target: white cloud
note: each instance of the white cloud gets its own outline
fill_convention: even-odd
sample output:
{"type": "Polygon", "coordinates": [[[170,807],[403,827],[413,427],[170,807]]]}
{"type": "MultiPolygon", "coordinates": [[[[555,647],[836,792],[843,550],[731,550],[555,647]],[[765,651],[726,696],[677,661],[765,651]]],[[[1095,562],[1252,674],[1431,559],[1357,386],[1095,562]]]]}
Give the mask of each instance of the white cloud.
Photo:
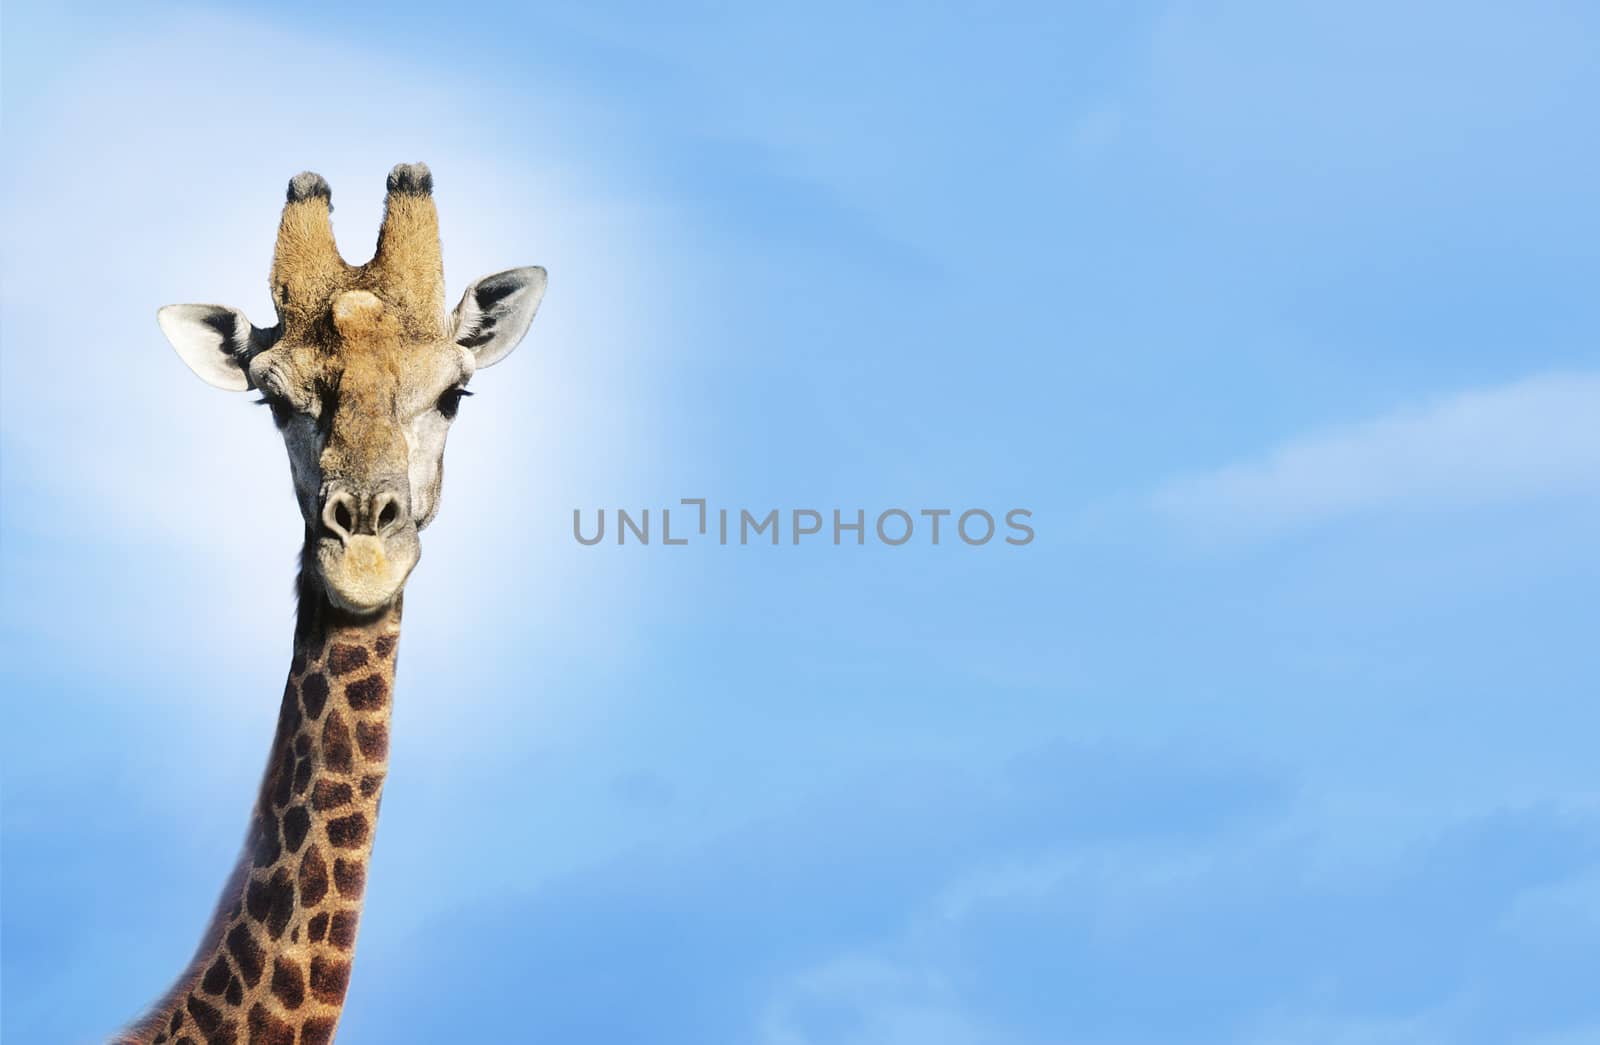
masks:
{"type": "Polygon", "coordinates": [[[769,1002],[763,1014],[760,1040],[763,1045],[934,1045],[998,1045],[1005,1040],[994,1029],[975,1024],[945,977],[930,968],[904,964],[866,955],[846,955],[823,963],[787,980],[769,1002]]]}
{"type": "Polygon", "coordinates": [[[1306,1001],[1276,1006],[1261,1015],[1254,1030],[1241,1040],[1247,1045],[1451,1045],[1468,1039],[1462,1028],[1471,1024],[1457,1011],[1462,1005],[1446,1005],[1434,1010],[1389,1018],[1352,1016],[1339,1011],[1336,999],[1320,997],[1306,1001]]]}
{"type": "MultiPolygon", "coordinates": [[[[1175,896],[1193,896],[1204,873],[1216,873],[1214,858],[1186,853],[1160,853],[1121,843],[1082,846],[966,869],[914,910],[898,933],[879,941],[875,948],[840,954],[794,973],[776,985],[762,1012],[761,1045],[1019,1045],[1031,1045],[1041,1039],[997,1025],[961,989],[973,986],[961,957],[963,931],[995,909],[1044,908],[1084,896],[1084,924],[1093,935],[1117,936],[1133,923],[1147,922],[1175,896]]],[[[1099,1039],[1076,1034],[1050,1042],[1092,1045],[1099,1039]]]]}
{"type": "Polygon", "coordinates": [[[1464,393],[1418,409],[1404,410],[1353,425],[1289,441],[1257,459],[1171,480],[1158,488],[1151,498],[1156,511],[1177,522],[1212,534],[1259,534],[1346,516],[1387,511],[1438,509],[1600,490],[1600,373],[1541,375],[1498,387],[1464,393]]]}

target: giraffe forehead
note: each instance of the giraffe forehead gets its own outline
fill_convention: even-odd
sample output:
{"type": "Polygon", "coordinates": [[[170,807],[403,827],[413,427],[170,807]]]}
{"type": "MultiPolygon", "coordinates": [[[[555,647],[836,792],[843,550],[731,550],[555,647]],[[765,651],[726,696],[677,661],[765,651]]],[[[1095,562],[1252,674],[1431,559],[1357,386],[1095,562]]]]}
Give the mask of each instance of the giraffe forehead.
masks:
{"type": "Polygon", "coordinates": [[[260,385],[280,384],[310,397],[326,389],[337,389],[339,403],[354,406],[393,401],[401,405],[410,395],[430,395],[472,376],[472,354],[451,343],[417,342],[396,331],[392,336],[343,339],[282,345],[265,354],[251,371],[260,385]]]}

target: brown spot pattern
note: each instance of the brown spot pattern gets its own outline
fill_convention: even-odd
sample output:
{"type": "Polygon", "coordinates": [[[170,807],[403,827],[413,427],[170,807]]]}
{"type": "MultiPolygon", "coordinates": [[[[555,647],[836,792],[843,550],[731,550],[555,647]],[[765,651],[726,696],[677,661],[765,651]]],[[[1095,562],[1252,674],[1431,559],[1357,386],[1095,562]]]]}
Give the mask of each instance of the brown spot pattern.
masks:
{"type": "Polygon", "coordinates": [[[353,753],[350,734],[342,716],[336,710],[330,712],[324,727],[322,740],[324,763],[330,769],[336,772],[348,772],[352,769],[353,753]]]}
{"type": "Polygon", "coordinates": [[[209,1034],[217,1029],[222,1021],[222,1015],[219,1009],[201,1000],[192,993],[187,998],[186,1008],[202,1032],[209,1034]]]}
{"type": "Polygon", "coordinates": [[[246,1022],[249,1032],[248,1045],[294,1045],[295,1030],[293,1026],[269,1013],[261,1003],[257,1002],[251,1008],[246,1022]]]}
{"type": "Polygon", "coordinates": [[[326,703],[329,692],[329,685],[326,677],[320,672],[312,672],[301,683],[301,695],[306,717],[313,720],[319,717],[326,703]]]}
{"type": "Polygon", "coordinates": [[[315,845],[308,847],[302,859],[299,871],[299,886],[301,903],[306,907],[316,906],[328,892],[329,882],[327,866],[318,848],[315,845]]]}
{"type": "Polygon", "coordinates": [[[338,893],[343,897],[354,899],[360,898],[364,889],[365,877],[365,866],[358,860],[335,859],[334,872],[334,880],[338,893]]]}
{"type": "Polygon", "coordinates": [[[294,765],[294,757],[291,746],[285,744],[278,757],[273,779],[272,799],[274,807],[281,808],[289,801],[294,765]]]}
{"type": "Polygon", "coordinates": [[[388,729],[384,723],[360,721],[356,727],[357,742],[363,756],[371,760],[381,760],[386,758],[388,750],[388,729]]]}
{"type": "Polygon", "coordinates": [[[368,664],[369,657],[367,649],[360,646],[340,643],[333,646],[328,655],[328,669],[336,676],[342,676],[368,664]]]}
{"type": "Polygon", "coordinates": [[[382,707],[387,699],[388,685],[384,678],[378,675],[370,675],[348,684],[345,690],[347,700],[351,708],[358,711],[376,710],[382,707]]]}
{"type": "Polygon", "coordinates": [[[283,819],[283,842],[290,853],[298,852],[310,828],[310,814],[303,805],[296,805],[285,813],[283,819]]]}
{"type": "MultiPolygon", "coordinates": [[[[353,799],[353,792],[350,784],[340,781],[335,781],[324,778],[318,780],[313,791],[312,804],[318,811],[337,809],[349,804],[353,799]]],[[[357,736],[360,737],[364,723],[359,723],[357,729],[357,736]]]]}
{"type": "Polygon", "coordinates": [[[328,822],[326,829],[328,840],[335,847],[348,849],[360,847],[366,841],[368,834],[368,821],[362,813],[354,813],[343,817],[336,818],[328,822]]]}
{"type": "Polygon", "coordinates": [[[343,910],[333,914],[328,933],[328,941],[337,948],[348,951],[353,948],[356,938],[359,919],[359,912],[352,910],[343,910]]]}
{"type": "Polygon", "coordinates": [[[253,988],[260,980],[263,970],[265,954],[246,923],[240,922],[226,936],[227,948],[238,964],[240,972],[247,984],[253,988]]]}
{"type": "Polygon", "coordinates": [[[258,815],[256,819],[256,843],[253,849],[253,865],[258,868],[269,867],[276,863],[281,854],[281,846],[279,841],[277,820],[264,815],[258,815]]]}
{"type": "Polygon", "coordinates": [[[283,958],[275,959],[270,991],[290,1010],[298,1008],[304,1001],[305,990],[304,975],[300,966],[283,958]]]}
{"type": "Polygon", "coordinates": [[[350,968],[349,961],[329,958],[319,954],[312,957],[310,965],[309,985],[311,993],[321,1001],[337,1004],[341,1002],[347,987],[350,968]]]}
{"type": "Polygon", "coordinates": [[[246,908],[251,918],[264,924],[271,939],[277,940],[286,929],[294,908],[294,888],[290,873],[285,867],[278,867],[268,881],[252,881],[247,891],[246,908]]]}
{"type": "MultiPolygon", "coordinates": [[[[226,988],[232,974],[225,957],[219,955],[206,973],[201,983],[202,990],[211,995],[221,995],[226,988]]],[[[171,1031],[177,1030],[174,1025],[171,1031]]]]}

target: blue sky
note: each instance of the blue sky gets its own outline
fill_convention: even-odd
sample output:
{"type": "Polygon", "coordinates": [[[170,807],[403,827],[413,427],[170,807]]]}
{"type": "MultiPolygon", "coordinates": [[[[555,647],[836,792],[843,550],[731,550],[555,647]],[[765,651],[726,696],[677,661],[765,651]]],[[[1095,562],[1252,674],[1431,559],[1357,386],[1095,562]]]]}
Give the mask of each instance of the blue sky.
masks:
{"type": "Polygon", "coordinates": [[[1600,1040],[1600,775],[1595,768],[1600,407],[1595,12],[1577,5],[1180,3],[957,7],[476,5],[324,9],[290,2],[265,7],[8,8],[3,33],[6,254],[0,288],[0,541],[5,699],[0,1033],[9,1041],[96,1041],[162,990],[187,959],[241,838],[286,668],[298,528],[280,442],[262,412],[194,380],[159,336],[153,311],[169,301],[222,301],[270,322],[265,276],[284,181],[306,167],[329,176],[344,253],[365,259],[392,163],[425,159],[436,174],[451,295],[476,276],[523,263],[549,267],[549,295],[524,347],[478,381],[452,437],[442,510],[409,588],[389,785],[342,1041],[541,1040],[748,1045],[1119,1045],[1123,1043],[1574,1043],[1600,1040]],[[1031,546],[583,547],[571,540],[572,509],[672,506],[684,496],[739,508],[1031,508],[1031,546]]]}

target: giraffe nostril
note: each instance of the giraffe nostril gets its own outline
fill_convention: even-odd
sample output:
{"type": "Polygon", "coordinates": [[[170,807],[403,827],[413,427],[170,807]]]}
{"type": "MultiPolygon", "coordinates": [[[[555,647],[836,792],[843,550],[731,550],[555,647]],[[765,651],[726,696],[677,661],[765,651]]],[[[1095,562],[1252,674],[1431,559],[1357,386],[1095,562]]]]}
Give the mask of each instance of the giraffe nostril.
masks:
{"type": "Polygon", "coordinates": [[[374,536],[389,538],[408,521],[407,502],[402,489],[386,483],[385,488],[375,493],[344,487],[334,489],[327,495],[321,515],[322,526],[327,536],[345,543],[356,537],[374,536]]]}
{"type": "Polygon", "coordinates": [[[327,496],[321,516],[323,527],[327,534],[343,542],[354,536],[358,525],[356,502],[348,492],[343,490],[335,490],[327,496]]]}

